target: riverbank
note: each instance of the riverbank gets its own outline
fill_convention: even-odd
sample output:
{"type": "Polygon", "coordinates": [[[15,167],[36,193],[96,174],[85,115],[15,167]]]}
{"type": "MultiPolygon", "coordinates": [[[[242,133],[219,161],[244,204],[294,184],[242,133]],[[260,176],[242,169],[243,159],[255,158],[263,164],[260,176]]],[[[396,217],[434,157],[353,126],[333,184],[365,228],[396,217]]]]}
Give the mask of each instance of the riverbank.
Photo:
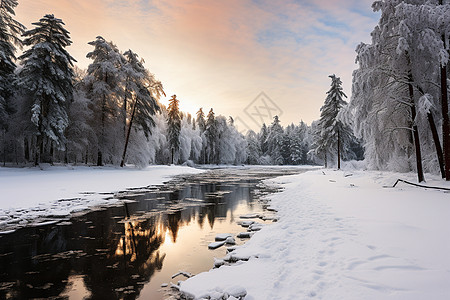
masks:
{"type": "MultiPolygon", "coordinates": [[[[272,207],[278,210],[280,220],[256,233],[247,243],[229,254],[236,259],[245,258],[249,261],[240,261],[231,266],[225,266],[203,273],[181,282],[180,289],[186,296],[200,299],[207,296],[221,297],[244,292],[246,300],[281,299],[448,299],[450,295],[450,239],[450,196],[448,192],[420,188],[399,183],[396,188],[391,188],[398,178],[415,181],[415,174],[403,174],[357,171],[350,172],[327,170],[317,170],[298,175],[281,177],[267,182],[285,187],[284,191],[270,196],[272,207]]],[[[436,177],[427,175],[429,185],[450,188],[449,184],[436,177]]]]}
{"type": "Polygon", "coordinates": [[[205,171],[189,167],[173,166],[152,166],[142,169],[138,169],[130,167],[120,168],[111,167],[59,166],[47,166],[44,171],[39,168],[0,168],[0,234],[19,227],[48,222],[48,217],[63,217],[98,206],[113,205],[117,200],[111,199],[114,193],[131,188],[137,188],[152,185],[159,185],[175,176],[183,174],[197,174],[205,171]]]}

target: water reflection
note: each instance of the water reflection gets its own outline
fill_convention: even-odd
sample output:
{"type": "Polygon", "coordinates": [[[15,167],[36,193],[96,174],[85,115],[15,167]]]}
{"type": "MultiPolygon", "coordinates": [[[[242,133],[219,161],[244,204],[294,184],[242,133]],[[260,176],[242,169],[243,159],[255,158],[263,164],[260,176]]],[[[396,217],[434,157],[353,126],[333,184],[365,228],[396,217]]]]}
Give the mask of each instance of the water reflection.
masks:
{"type": "Polygon", "coordinates": [[[0,299],[52,298],[125,299],[136,299],[141,294],[142,298],[163,299],[163,294],[157,292],[162,282],[170,281],[171,275],[184,266],[189,267],[191,272],[199,272],[210,268],[212,264],[212,257],[217,255],[205,247],[213,238],[216,230],[224,232],[242,230],[236,223],[237,215],[262,209],[253,197],[259,177],[246,174],[233,174],[225,177],[219,173],[181,179],[158,189],[153,188],[120,194],[120,198],[127,200],[125,205],[96,211],[70,220],[70,224],[66,222],[46,226],[20,229],[12,234],[0,236],[0,299]]]}

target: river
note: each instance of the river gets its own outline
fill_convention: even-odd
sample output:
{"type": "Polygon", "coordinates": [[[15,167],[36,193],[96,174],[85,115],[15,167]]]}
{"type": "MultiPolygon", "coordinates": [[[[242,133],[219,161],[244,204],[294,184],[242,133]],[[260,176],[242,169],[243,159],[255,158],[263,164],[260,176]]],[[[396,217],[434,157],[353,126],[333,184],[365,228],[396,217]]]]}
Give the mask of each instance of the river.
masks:
{"type": "MultiPolygon", "coordinates": [[[[10,234],[0,236],[0,299],[52,298],[57,299],[167,299],[175,295],[169,284],[187,279],[182,273],[173,278],[178,272],[194,274],[212,269],[215,258],[226,256],[226,246],[211,251],[207,246],[221,233],[237,234],[247,230],[240,225],[240,216],[255,213],[266,215],[268,220],[257,219],[260,224],[271,224],[273,212],[267,211],[265,195],[276,192],[276,188],[263,185],[261,180],[277,176],[299,173],[305,169],[291,168],[242,168],[213,169],[201,174],[177,177],[162,186],[139,188],[118,193],[114,196],[122,200],[118,206],[96,209],[49,225],[22,228],[10,234]]],[[[235,238],[237,245],[245,243],[246,239],[235,238]]]]}

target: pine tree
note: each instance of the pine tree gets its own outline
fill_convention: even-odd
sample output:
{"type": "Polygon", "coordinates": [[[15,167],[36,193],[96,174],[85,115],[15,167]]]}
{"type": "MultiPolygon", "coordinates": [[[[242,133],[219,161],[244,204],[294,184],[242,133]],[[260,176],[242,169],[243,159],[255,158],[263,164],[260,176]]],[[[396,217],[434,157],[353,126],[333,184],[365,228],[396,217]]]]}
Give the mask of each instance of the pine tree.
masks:
{"type": "Polygon", "coordinates": [[[323,153],[325,164],[327,164],[328,154],[337,151],[338,169],[340,168],[341,152],[344,146],[348,144],[352,137],[352,132],[349,126],[348,126],[338,119],[338,113],[347,103],[342,99],[346,96],[342,89],[342,83],[339,77],[336,77],[334,74],[329,76],[332,81],[330,90],[327,93],[327,97],[324,104],[321,108],[321,115],[318,126],[319,132],[316,133],[317,135],[315,147],[317,153],[323,153]]]}
{"type": "Polygon", "coordinates": [[[375,1],[373,9],[381,12],[379,23],[372,32],[372,42],[368,44],[360,44],[357,48],[357,61],[360,67],[354,72],[353,81],[351,108],[354,112],[355,128],[358,137],[363,139],[365,144],[365,156],[370,168],[404,171],[417,170],[419,181],[423,180],[420,170],[422,162],[425,171],[436,173],[439,169],[439,160],[441,160],[439,134],[435,129],[444,123],[447,114],[437,108],[447,101],[441,103],[440,98],[446,94],[439,89],[442,76],[440,67],[448,64],[449,55],[441,36],[448,31],[450,23],[448,16],[449,4],[438,5],[437,1],[393,0],[375,1]],[[431,106],[421,104],[425,97],[431,106]],[[422,110],[421,107],[433,108],[422,110]],[[434,119],[439,124],[434,124],[434,119]]]}
{"type": "Polygon", "coordinates": [[[302,133],[300,127],[294,127],[290,135],[289,136],[290,140],[289,151],[290,157],[290,162],[295,165],[304,164],[304,149],[304,143],[302,133]]]}
{"type": "Polygon", "coordinates": [[[93,101],[94,121],[93,128],[95,128],[98,142],[97,149],[97,165],[103,165],[105,153],[109,154],[109,162],[114,162],[114,158],[120,155],[117,152],[123,149],[121,146],[119,150],[115,146],[118,140],[123,142],[123,122],[118,122],[121,111],[120,103],[123,98],[123,93],[122,84],[124,75],[122,69],[125,62],[125,58],[120,53],[118,49],[112,42],[107,42],[103,37],[99,36],[93,41],[88,44],[94,46],[94,50],[86,56],[94,61],[88,66],[86,80],[87,96],[93,101]],[[116,135],[118,131],[122,133],[121,138],[116,135]],[[118,130],[120,125],[122,130],[118,130]]]}
{"type": "Polygon", "coordinates": [[[274,120],[268,130],[267,142],[268,148],[268,152],[271,158],[273,164],[279,165],[283,165],[283,158],[282,154],[283,140],[284,131],[280,123],[279,117],[276,115],[274,118],[274,120]]]}
{"type": "Polygon", "coordinates": [[[258,165],[260,162],[261,152],[260,145],[257,134],[252,130],[249,130],[246,135],[247,147],[247,164],[254,165],[258,165]]]}
{"type": "Polygon", "coordinates": [[[215,115],[212,108],[211,108],[207,116],[206,126],[204,134],[205,134],[206,140],[206,145],[205,149],[207,161],[207,163],[212,163],[216,162],[216,152],[217,134],[217,130],[216,126],[215,115]]]}
{"type": "Polygon", "coordinates": [[[203,132],[205,131],[206,127],[205,119],[205,115],[202,109],[201,107],[197,113],[197,118],[196,120],[200,131],[203,132]]]}
{"type": "Polygon", "coordinates": [[[14,89],[13,85],[16,78],[14,72],[16,68],[16,56],[15,58],[16,47],[22,47],[22,42],[19,37],[24,32],[25,28],[24,26],[13,18],[15,14],[14,10],[18,4],[18,0],[2,0],[0,3],[0,128],[6,130],[8,123],[8,118],[14,111],[14,106],[11,102],[14,89]]]}
{"type": "Polygon", "coordinates": [[[268,131],[267,127],[265,123],[263,123],[259,135],[259,140],[261,152],[262,155],[267,155],[268,147],[267,143],[268,131]]]}
{"type": "Polygon", "coordinates": [[[175,157],[178,157],[180,145],[181,118],[181,114],[179,110],[179,101],[174,94],[169,101],[168,112],[168,119],[169,143],[172,153],[172,165],[174,162],[175,157]]]}
{"type": "Polygon", "coordinates": [[[75,60],[65,49],[71,42],[68,31],[64,29],[62,20],[56,18],[52,15],[46,15],[38,22],[32,24],[37,27],[24,33],[24,45],[31,46],[20,58],[23,64],[23,68],[19,74],[19,85],[26,93],[30,101],[29,108],[32,113],[31,120],[36,128],[36,143],[35,164],[39,163],[44,144],[44,139],[48,139],[51,153],[54,144],[62,151],[65,147],[65,140],[64,131],[68,125],[67,104],[73,97],[73,75],[72,67],[75,60]]]}
{"type": "Polygon", "coordinates": [[[162,94],[165,95],[162,85],[159,81],[155,80],[154,76],[143,66],[144,60],[138,58],[138,55],[131,50],[124,53],[126,61],[123,67],[125,71],[125,84],[123,108],[122,112],[125,116],[125,126],[127,120],[129,120],[124,149],[122,156],[121,166],[124,167],[127,148],[133,124],[137,124],[143,132],[146,138],[151,134],[151,128],[155,126],[153,117],[160,108],[157,101],[162,94]],[[128,101],[133,102],[133,107],[129,109],[128,101]]]}

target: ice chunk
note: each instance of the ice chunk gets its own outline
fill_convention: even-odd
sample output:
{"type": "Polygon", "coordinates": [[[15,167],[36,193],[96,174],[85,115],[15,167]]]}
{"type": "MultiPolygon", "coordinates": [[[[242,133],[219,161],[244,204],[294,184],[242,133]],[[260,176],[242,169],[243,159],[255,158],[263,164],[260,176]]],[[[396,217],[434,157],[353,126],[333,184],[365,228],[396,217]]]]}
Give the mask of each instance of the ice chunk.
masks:
{"type": "Polygon", "coordinates": [[[261,230],[264,226],[264,224],[259,223],[255,223],[249,226],[249,228],[250,231],[257,231],[261,230]]]}
{"type": "Polygon", "coordinates": [[[242,232],[238,234],[237,237],[240,238],[251,238],[251,237],[253,234],[253,232],[242,232]]]}
{"type": "Polygon", "coordinates": [[[274,208],[270,206],[266,208],[269,212],[270,211],[276,212],[278,211],[274,208]]]}
{"type": "Polygon", "coordinates": [[[213,250],[218,248],[224,245],[225,243],[225,241],[221,241],[219,242],[213,242],[208,245],[208,248],[213,250]]]}
{"type": "Polygon", "coordinates": [[[214,258],[214,267],[216,268],[218,268],[226,263],[225,262],[223,259],[220,259],[214,258]]]}
{"type": "Polygon", "coordinates": [[[231,236],[229,237],[225,240],[225,243],[231,245],[235,245],[236,243],[235,239],[231,236]]]}
{"type": "Polygon", "coordinates": [[[226,233],[220,233],[222,234],[217,234],[215,238],[215,241],[223,241],[228,239],[226,238],[232,237],[232,234],[226,233]]]}
{"type": "Polygon", "coordinates": [[[255,213],[248,213],[250,214],[241,215],[240,218],[242,219],[246,219],[259,218],[259,214],[255,213]]]}
{"type": "Polygon", "coordinates": [[[248,227],[254,223],[255,223],[255,221],[249,220],[250,221],[245,221],[239,222],[239,226],[240,225],[243,227],[248,227]]]}
{"type": "Polygon", "coordinates": [[[227,250],[227,252],[231,252],[237,249],[239,247],[237,246],[231,246],[233,247],[228,247],[227,250]]]}
{"type": "Polygon", "coordinates": [[[188,278],[192,277],[192,274],[188,272],[183,271],[179,271],[179,272],[173,275],[172,274],[172,279],[178,276],[182,275],[188,278]]]}

